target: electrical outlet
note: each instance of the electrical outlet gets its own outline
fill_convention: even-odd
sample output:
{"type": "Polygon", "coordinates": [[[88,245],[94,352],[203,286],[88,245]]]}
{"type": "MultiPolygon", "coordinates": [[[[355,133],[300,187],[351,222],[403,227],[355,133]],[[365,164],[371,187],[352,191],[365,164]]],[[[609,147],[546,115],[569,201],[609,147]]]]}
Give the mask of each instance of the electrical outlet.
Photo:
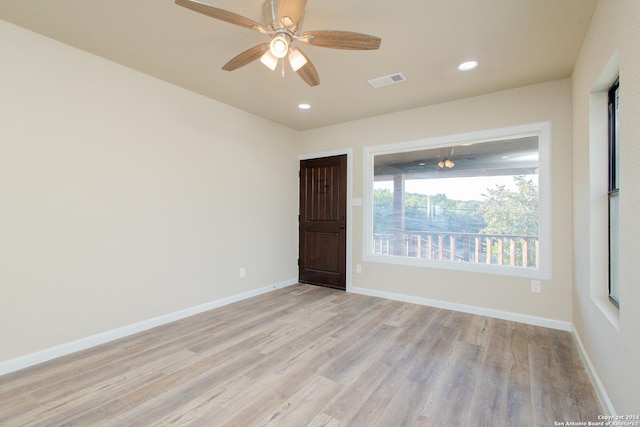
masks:
{"type": "Polygon", "coordinates": [[[362,266],[359,264],[357,264],[356,267],[356,272],[357,274],[361,274],[362,272],[362,266]]]}
{"type": "Polygon", "coordinates": [[[245,278],[246,276],[246,271],[244,267],[243,267],[241,268],[240,269],[240,273],[239,271],[240,278],[245,278]]]}
{"type": "Polygon", "coordinates": [[[531,283],[531,292],[536,293],[541,293],[541,281],[537,280],[532,280],[531,283]]]}

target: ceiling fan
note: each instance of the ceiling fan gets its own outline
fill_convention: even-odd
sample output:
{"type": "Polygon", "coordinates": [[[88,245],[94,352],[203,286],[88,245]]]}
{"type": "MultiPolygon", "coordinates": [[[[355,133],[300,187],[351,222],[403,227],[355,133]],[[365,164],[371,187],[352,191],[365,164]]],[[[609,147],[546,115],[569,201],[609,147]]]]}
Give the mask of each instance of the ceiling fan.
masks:
{"type": "Polygon", "coordinates": [[[175,0],[176,4],[216,19],[236,25],[257,31],[270,37],[270,42],[257,45],[239,54],[224,65],[222,69],[228,71],[232,71],[244,66],[258,59],[273,71],[277,67],[279,59],[287,57],[292,68],[309,86],[317,86],[320,82],[318,74],[314,66],[306,55],[298,48],[292,46],[292,42],[297,41],[314,46],[338,49],[355,50],[374,50],[380,47],[381,39],[370,35],[352,32],[327,30],[301,32],[302,22],[307,0],[268,0],[272,22],[266,26],[243,16],[199,2],[192,0],[175,0]]]}

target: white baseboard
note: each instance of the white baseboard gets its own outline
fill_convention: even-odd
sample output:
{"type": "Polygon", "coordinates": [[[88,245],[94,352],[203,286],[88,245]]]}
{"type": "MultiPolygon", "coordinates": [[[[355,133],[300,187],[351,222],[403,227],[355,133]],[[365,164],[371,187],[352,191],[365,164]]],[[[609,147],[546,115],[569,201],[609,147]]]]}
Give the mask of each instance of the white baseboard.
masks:
{"type": "Polygon", "coordinates": [[[118,339],[122,338],[159,326],[213,309],[256,296],[278,289],[293,285],[299,282],[296,278],[267,286],[203,304],[136,323],[59,345],[0,363],[0,375],[16,371],[66,355],[83,350],[118,339]]]}
{"type": "Polygon", "coordinates": [[[604,386],[599,377],[595,368],[590,359],[578,333],[575,327],[572,324],[572,334],[575,340],[581,357],[585,366],[586,371],[589,376],[603,408],[607,413],[604,415],[615,415],[617,414],[610,399],[609,398],[604,386]]]}
{"type": "Polygon", "coordinates": [[[428,306],[461,312],[479,315],[538,326],[565,331],[572,331],[572,323],[557,320],[491,309],[455,303],[388,292],[356,287],[353,287],[349,290],[354,293],[405,302],[428,306]]]}

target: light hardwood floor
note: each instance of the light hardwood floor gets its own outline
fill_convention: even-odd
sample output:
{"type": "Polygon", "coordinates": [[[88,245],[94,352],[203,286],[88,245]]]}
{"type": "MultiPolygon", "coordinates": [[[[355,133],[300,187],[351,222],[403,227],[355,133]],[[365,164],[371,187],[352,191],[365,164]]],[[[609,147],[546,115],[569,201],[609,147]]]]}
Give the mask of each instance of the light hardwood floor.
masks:
{"type": "Polygon", "coordinates": [[[179,425],[232,426],[553,426],[555,421],[593,421],[603,412],[569,333],[511,322],[304,285],[295,285],[20,371],[0,377],[0,426],[144,426],[179,425]]]}

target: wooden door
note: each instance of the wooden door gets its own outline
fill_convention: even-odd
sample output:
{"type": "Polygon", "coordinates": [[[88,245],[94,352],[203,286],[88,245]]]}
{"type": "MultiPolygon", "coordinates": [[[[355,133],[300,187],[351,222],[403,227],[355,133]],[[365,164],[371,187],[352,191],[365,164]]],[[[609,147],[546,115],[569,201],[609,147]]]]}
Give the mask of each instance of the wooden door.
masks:
{"type": "Polygon", "coordinates": [[[346,249],[347,159],[346,155],[341,155],[317,159],[301,160],[300,165],[299,251],[299,281],[301,282],[342,289],[346,289],[346,249]]]}

